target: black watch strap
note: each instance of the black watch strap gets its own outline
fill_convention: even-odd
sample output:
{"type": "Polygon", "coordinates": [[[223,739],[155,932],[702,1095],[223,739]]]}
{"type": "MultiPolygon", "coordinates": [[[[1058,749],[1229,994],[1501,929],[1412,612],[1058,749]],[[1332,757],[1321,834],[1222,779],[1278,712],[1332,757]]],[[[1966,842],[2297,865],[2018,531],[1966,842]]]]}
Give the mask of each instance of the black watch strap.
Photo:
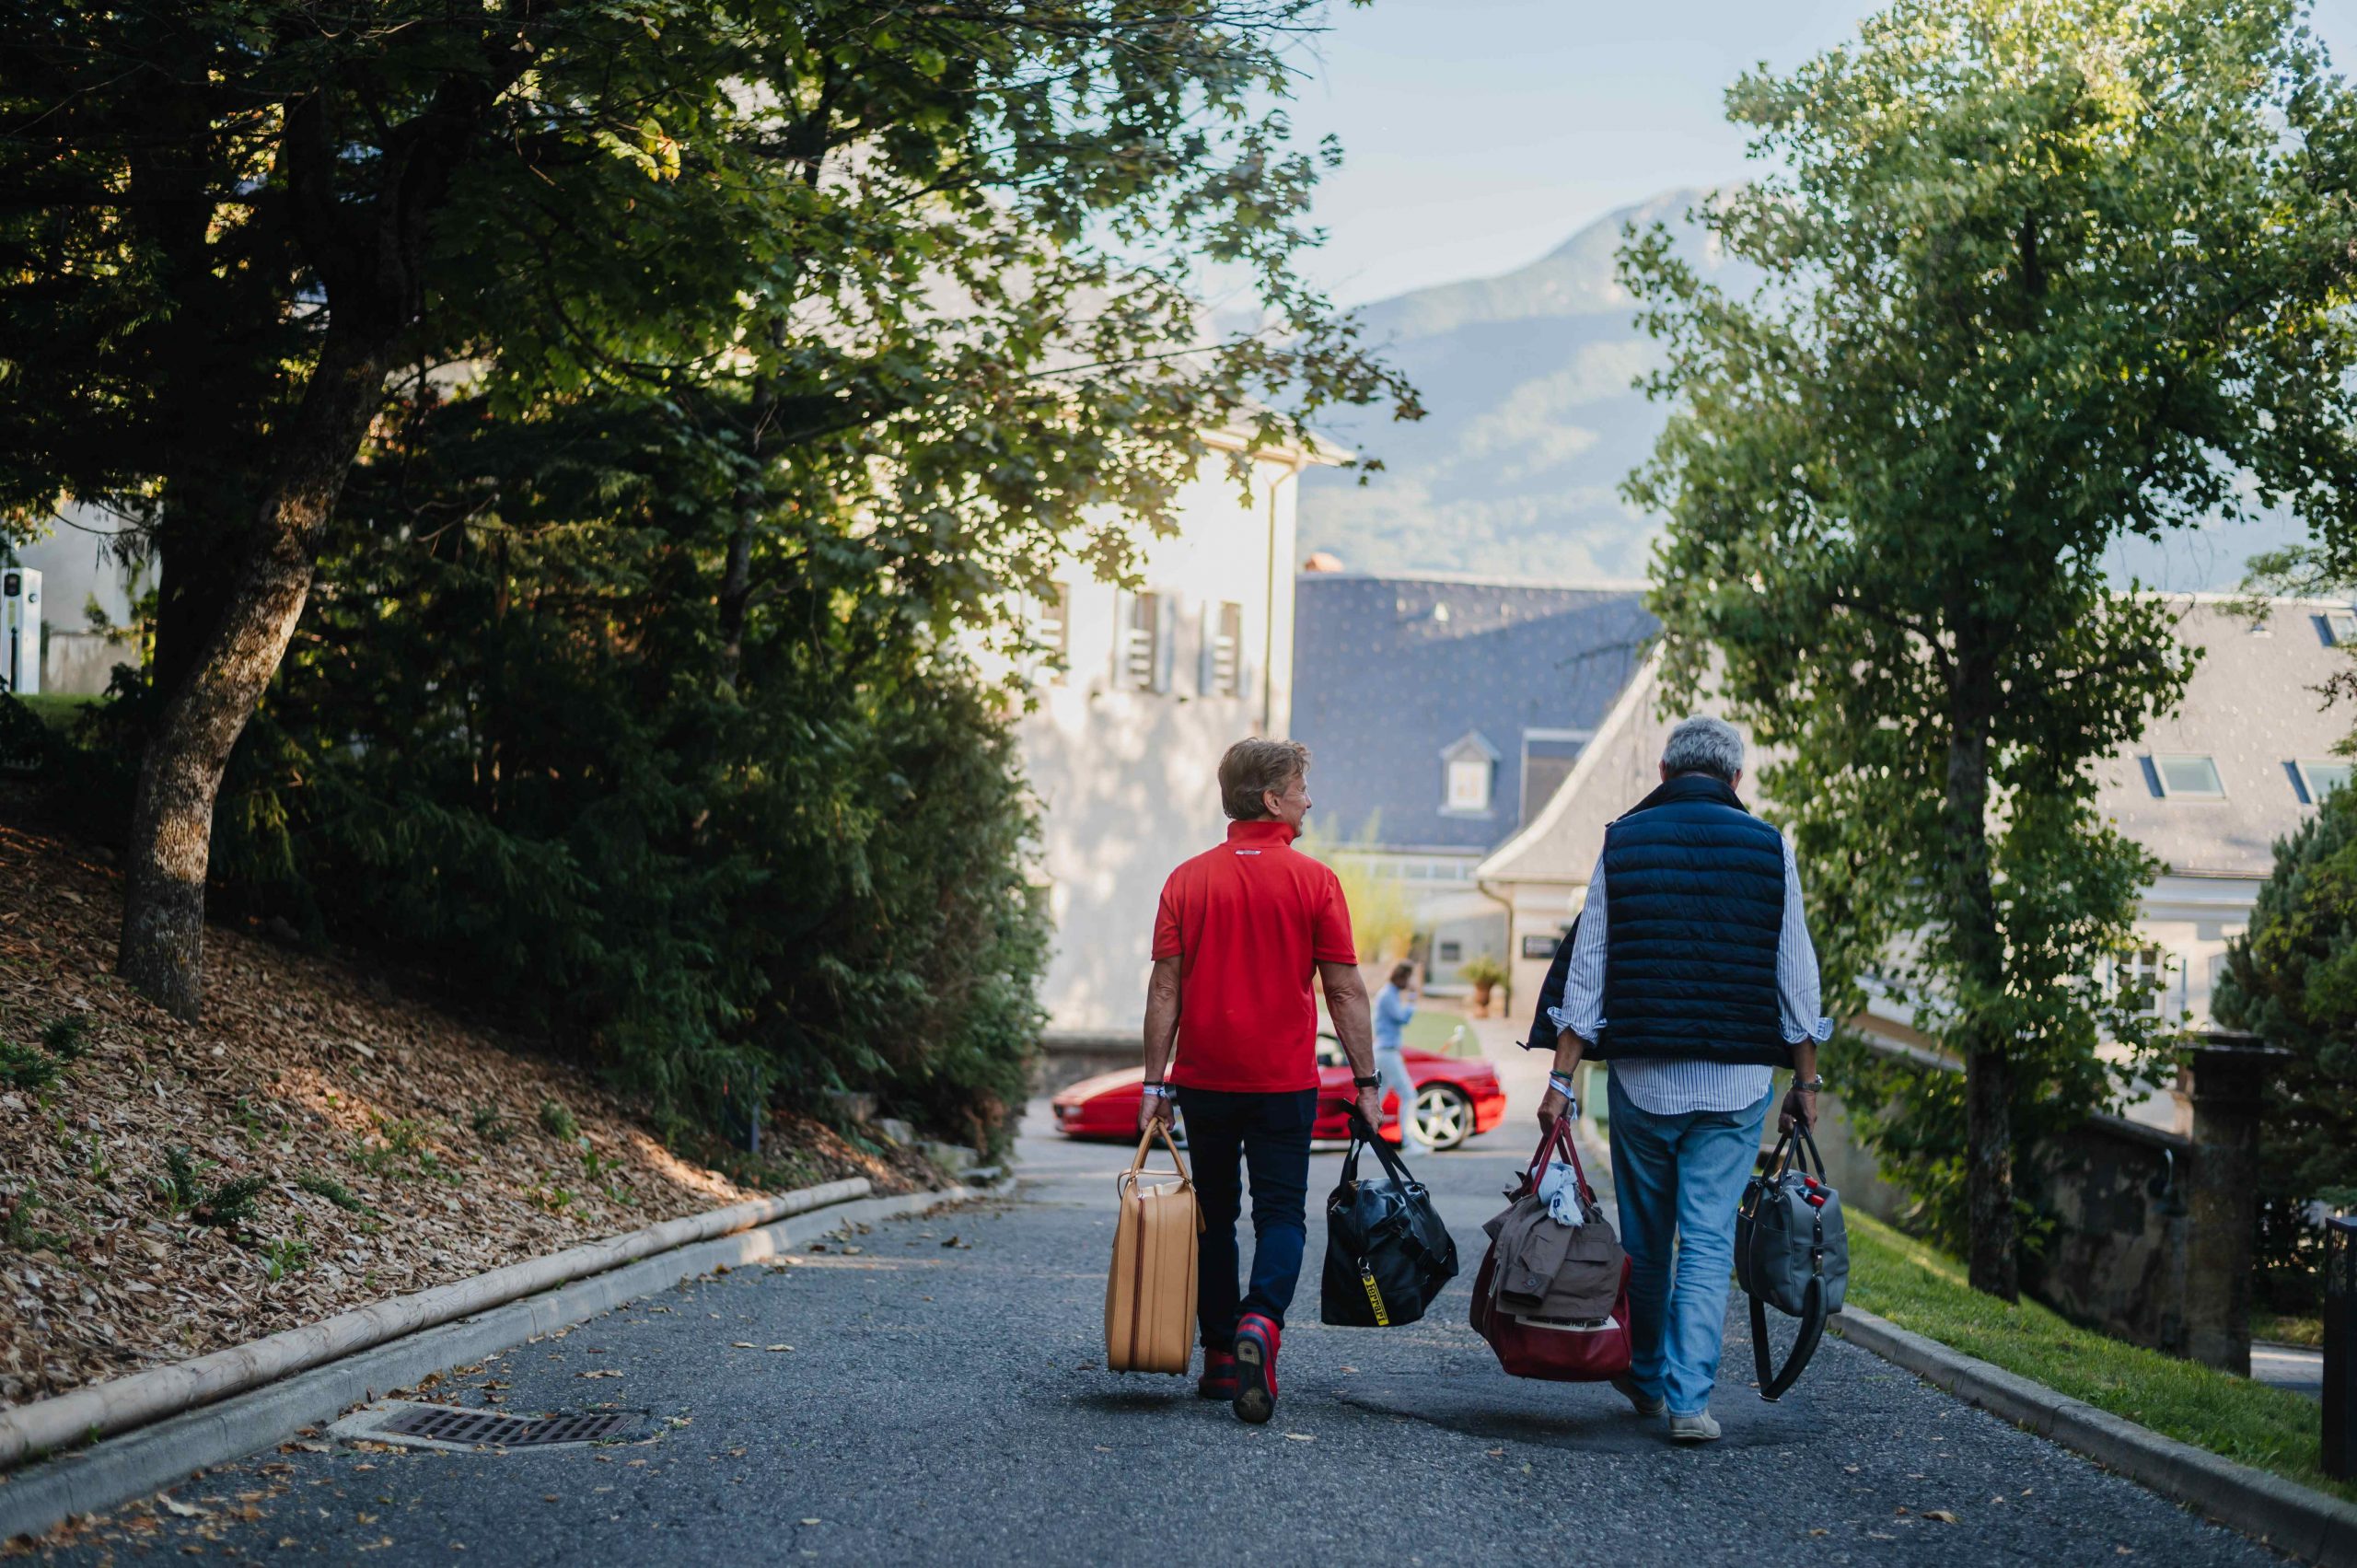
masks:
{"type": "Polygon", "coordinates": [[[1382,1081],[1380,1074],[1364,1075],[1353,1075],[1353,1084],[1359,1088],[1371,1088],[1379,1086],[1382,1081]]]}

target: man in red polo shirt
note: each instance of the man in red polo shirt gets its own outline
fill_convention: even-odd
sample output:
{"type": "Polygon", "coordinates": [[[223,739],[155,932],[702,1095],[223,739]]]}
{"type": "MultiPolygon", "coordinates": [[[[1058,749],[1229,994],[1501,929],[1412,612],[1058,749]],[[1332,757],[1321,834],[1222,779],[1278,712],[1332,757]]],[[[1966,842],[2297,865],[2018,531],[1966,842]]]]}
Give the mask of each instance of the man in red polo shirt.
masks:
{"type": "Polygon", "coordinates": [[[1295,741],[1247,739],[1230,747],[1218,768],[1224,809],[1232,819],[1225,844],[1184,863],[1167,878],[1157,915],[1146,1017],[1141,1129],[1169,1118],[1173,1097],[1184,1113],[1204,1229],[1199,1244],[1199,1317],[1206,1364],[1198,1389],[1203,1398],[1229,1398],[1239,1419],[1265,1423],[1276,1404],[1275,1362],[1283,1318],[1304,1260],[1310,1134],[1318,1099],[1316,977],[1322,983],[1334,1029],[1353,1063],[1360,1109],[1372,1125],[1381,1117],[1368,999],[1358,970],[1345,897],[1332,870],[1289,847],[1312,803],[1306,790],[1307,749],[1295,741]],[[1241,1198],[1239,1161],[1249,1165],[1255,1242],[1250,1281],[1239,1302],[1237,1227],[1241,1198]]]}

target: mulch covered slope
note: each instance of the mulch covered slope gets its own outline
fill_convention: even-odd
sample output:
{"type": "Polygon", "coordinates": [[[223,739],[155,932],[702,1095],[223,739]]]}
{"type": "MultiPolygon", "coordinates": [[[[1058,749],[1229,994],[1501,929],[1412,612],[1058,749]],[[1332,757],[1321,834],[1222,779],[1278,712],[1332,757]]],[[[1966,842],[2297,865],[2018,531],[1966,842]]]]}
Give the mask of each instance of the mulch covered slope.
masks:
{"type": "MultiPolygon", "coordinates": [[[[120,914],[120,877],[62,842],[0,824],[0,1408],[190,1356],[560,1249],[758,1195],[668,1150],[587,1076],[395,995],[355,968],[215,927],[208,932],[205,1018],[191,1026],[147,1004],[110,973],[120,914]],[[239,1181],[254,1189],[238,1220],[239,1181]]],[[[795,1182],[865,1174],[883,1191],[907,1191],[930,1169],[912,1153],[868,1156],[817,1123],[791,1118],[770,1136],[795,1182]]]]}

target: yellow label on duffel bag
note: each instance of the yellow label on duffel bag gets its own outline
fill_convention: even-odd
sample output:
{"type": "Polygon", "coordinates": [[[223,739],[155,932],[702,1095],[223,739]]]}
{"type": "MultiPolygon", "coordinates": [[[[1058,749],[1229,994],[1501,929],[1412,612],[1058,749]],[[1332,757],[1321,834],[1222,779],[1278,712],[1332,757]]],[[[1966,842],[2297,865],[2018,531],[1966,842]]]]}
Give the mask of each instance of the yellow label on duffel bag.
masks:
{"type": "Polygon", "coordinates": [[[1371,1271],[1363,1262],[1361,1272],[1363,1285],[1374,1314],[1376,1327],[1388,1327],[1390,1321],[1378,1288],[1371,1271]]]}

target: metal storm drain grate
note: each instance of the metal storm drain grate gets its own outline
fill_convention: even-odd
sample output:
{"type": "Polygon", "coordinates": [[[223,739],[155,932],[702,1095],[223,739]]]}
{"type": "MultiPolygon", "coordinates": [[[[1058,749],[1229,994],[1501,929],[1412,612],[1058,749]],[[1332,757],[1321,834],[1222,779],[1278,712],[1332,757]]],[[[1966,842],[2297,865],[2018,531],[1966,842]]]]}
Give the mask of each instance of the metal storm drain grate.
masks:
{"type": "Polygon", "coordinates": [[[478,1446],[530,1447],[581,1444],[635,1436],[644,1423],[642,1413],[631,1411],[569,1412],[545,1417],[524,1417],[481,1410],[389,1400],[335,1423],[331,1431],[348,1438],[466,1448],[478,1446]]]}

